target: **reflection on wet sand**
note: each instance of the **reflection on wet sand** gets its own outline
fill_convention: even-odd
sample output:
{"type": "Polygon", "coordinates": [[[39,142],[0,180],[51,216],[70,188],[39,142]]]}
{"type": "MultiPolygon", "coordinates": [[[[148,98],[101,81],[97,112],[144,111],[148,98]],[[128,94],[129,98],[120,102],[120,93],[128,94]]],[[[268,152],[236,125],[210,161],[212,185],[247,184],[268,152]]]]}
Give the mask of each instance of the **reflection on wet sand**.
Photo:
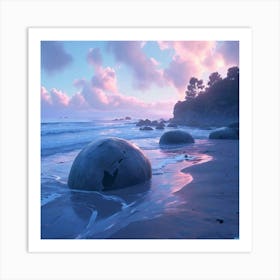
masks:
{"type": "MultiPolygon", "coordinates": [[[[192,175],[188,173],[181,172],[182,169],[192,165],[210,161],[213,157],[201,154],[195,154],[195,161],[187,160],[189,161],[184,160],[171,164],[167,164],[164,168],[163,173],[159,175],[154,175],[151,181],[146,184],[131,188],[122,189],[116,192],[104,193],[101,195],[111,197],[114,201],[118,200],[123,203],[120,211],[117,211],[112,215],[104,219],[98,219],[99,215],[95,213],[93,214],[94,222],[87,226],[86,230],[76,238],[110,238],[111,235],[117,231],[133,222],[153,219],[162,215],[167,212],[177,213],[181,211],[182,207],[186,202],[181,196],[177,196],[176,192],[183,188],[193,180],[192,175]]],[[[108,206],[104,203],[103,208],[108,206]]],[[[112,207],[109,202],[108,207],[112,207]]],[[[105,211],[100,207],[101,211],[105,211]]]]}
{"type": "Polygon", "coordinates": [[[119,190],[103,192],[72,190],[67,193],[64,197],[60,198],[49,204],[44,206],[44,213],[42,226],[43,238],[75,238],[79,239],[94,238],[108,238],[121,229],[134,222],[149,220],[159,217],[166,213],[179,213],[183,207],[188,203],[185,198],[176,194],[180,190],[188,185],[193,179],[192,174],[180,171],[196,164],[201,164],[212,160],[211,156],[201,153],[180,149],[182,150],[149,151],[155,159],[153,166],[153,175],[151,180],[133,187],[125,188],[119,190]],[[157,165],[157,157],[161,163],[157,165]],[[163,156],[166,160],[162,163],[163,156]],[[56,209],[56,213],[51,209],[56,209]],[[166,153],[168,153],[168,157],[166,158],[166,153]]]}

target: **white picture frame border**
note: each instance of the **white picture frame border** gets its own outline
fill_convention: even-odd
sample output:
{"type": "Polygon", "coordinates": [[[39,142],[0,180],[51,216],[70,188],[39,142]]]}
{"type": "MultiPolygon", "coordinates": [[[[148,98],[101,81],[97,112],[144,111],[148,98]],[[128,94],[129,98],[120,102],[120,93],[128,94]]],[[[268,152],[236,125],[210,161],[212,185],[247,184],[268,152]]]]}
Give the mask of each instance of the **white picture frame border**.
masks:
{"type": "Polygon", "coordinates": [[[217,1],[211,0],[159,1],[88,1],[84,0],[62,1],[43,0],[39,1],[18,0],[0,0],[0,39],[1,49],[0,86],[1,154],[0,223],[0,280],[15,279],[82,279],[221,279],[280,279],[279,265],[280,261],[279,192],[279,100],[279,48],[280,25],[279,20],[279,0],[251,0],[237,1],[233,0],[217,1]],[[253,220],[252,251],[245,253],[170,253],[163,254],[141,253],[28,253],[27,206],[27,36],[27,28],[32,27],[58,26],[71,27],[102,26],[144,26],[229,27],[251,27],[253,34],[253,138],[253,220]]]}
{"type": "Polygon", "coordinates": [[[28,33],[29,42],[28,46],[29,50],[29,121],[29,236],[29,252],[36,252],[247,252],[251,250],[251,232],[252,168],[252,149],[247,148],[252,142],[252,99],[251,78],[252,66],[251,55],[252,51],[251,40],[251,28],[199,28],[169,27],[157,28],[149,27],[121,28],[117,27],[105,28],[56,28],[29,28],[28,33]],[[40,131],[41,120],[40,107],[40,95],[35,93],[40,91],[41,85],[40,66],[41,60],[41,41],[117,41],[120,40],[163,41],[239,41],[240,89],[240,151],[239,159],[240,163],[239,182],[239,237],[235,239],[129,239],[105,239],[69,240],[53,239],[41,239],[41,222],[40,207],[41,173],[40,166],[41,162],[40,153],[41,146],[40,131]]]}

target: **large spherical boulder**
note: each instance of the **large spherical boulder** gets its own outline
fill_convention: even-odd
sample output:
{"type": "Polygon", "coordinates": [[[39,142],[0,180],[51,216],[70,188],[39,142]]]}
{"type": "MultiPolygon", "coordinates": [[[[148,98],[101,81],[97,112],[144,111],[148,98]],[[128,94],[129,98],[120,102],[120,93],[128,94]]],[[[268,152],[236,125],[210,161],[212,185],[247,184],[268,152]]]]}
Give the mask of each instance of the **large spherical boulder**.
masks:
{"type": "Polygon", "coordinates": [[[216,130],[210,133],[209,138],[210,139],[239,139],[239,129],[230,127],[225,127],[216,130]]]}
{"type": "Polygon", "coordinates": [[[72,165],[68,179],[68,184],[70,188],[75,189],[92,190],[103,191],[123,188],[139,184],[148,180],[151,178],[151,165],[149,160],[137,146],[131,144],[127,141],[119,138],[108,138],[94,142],[93,142],[86,146],[76,157],[72,165]]]}
{"type": "Polygon", "coordinates": [[[160,139],[159,144],[162,145],[176,145],[183,144],[194,143],[194,140],[192,136],[187,132],[180,130],[175,130],[173,131],[169,131],[163,134],[160,139]]]}

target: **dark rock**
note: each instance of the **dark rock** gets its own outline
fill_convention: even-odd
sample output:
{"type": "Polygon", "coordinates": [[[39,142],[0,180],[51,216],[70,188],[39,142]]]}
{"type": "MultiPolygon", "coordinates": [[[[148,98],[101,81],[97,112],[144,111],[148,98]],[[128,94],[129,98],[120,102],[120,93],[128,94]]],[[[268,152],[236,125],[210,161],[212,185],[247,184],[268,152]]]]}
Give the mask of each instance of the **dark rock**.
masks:
{"type": "Polygon", "coordinates": [[[131,120],[131,117],[127,117],[129,116],[125,117],[125,120],[131,120]]]}
{"type": "Polygon", "coordinates": [[[225,127],[216,130],[210,133],[209,138],[210,139],[239,139],[239,130],[234,128],[225,127]]]}
{"type": "Polygon", "coordinates": [[[218,127],[227,126],[229,123],[238,122],[239,118],[239,67],[232,67],[228,69],[228,74],[225,78],[216,80],[215,82],[209,85],[206,90],[202,90],[202,92],[196,96],[192,98],[187,94],[185,101],[179,101],[175,104],[173,112],[174,120],[177,124],[191,126],[214,126],[218,127]]]}
{"type": "Polygon", "coordinates": [[[141,119],[141,121],[140,119],[136,125],[137,126],[147,126],[151,125],[152,122],[148,119],[144,120],[141,119]]]}
{"type": "Polygon", "coordinates": [[[136,126],[142,126],[144,122],[144,120],[140,119],[142,120],[139,120],[136,124],[136,126]]]}
{"type": "Polygon", "coordinates": [[[157,126],[158,125],[158,121],[155,120],[151,122],[152,127],[153,126],[157,126]]]}
{"type": "Polygon", "coordinates": [[[192,136],[187,132],[179,130],[173,130],[175,131],[170,131],[166,132],[161,136],[159,144],[162,145],[177,144],[181,144],[194,143],[194,140],[192,136]]]}
{"type": "Polygon", "coordinates": [[[157,125],[156,128],[157,129],[164,129],[165,127],[165,125],[161,123],[157,125]]]}
{"type": "Polygon", "coordinates": [[[72,165],[68,179],[68,184],[70,188],[74,189],[93,190],[102,191],[118,189],[136,185],[151,179],[151,165],[148,159],[139,148],[125,140],[117,138],[108,138],[94,142],[93,142],[86,146],[78,155],[75,159],[72,165]]]}
{"type": "Polygon", "coordinates": [[[170,123],[166,126],[168,127],[177,128],[179,126],[175,123],[170,123]]]}
{"type": "Polygon", "coordinates": [[[153,128],[148,126],[143,126],[145,127],[140,127],[140,130],[144,130],[148,131],[153,130],[153,128]]]}
{"type": "Polygon", "coordinates": [[[224,221],[223,219],[216,219],[217,222],[221,224],[225,222],[224,221]]]}

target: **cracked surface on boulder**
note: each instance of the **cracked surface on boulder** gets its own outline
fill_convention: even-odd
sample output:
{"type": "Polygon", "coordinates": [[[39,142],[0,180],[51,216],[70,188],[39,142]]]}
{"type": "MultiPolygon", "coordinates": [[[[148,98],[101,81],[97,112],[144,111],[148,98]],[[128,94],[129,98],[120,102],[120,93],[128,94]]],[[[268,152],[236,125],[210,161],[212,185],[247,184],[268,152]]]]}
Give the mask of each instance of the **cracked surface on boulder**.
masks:
{"type": "Polygon", "coordinates": [[[123,139],[117,138],[106,138],[89,144],[78,154],[73,163],[68,178],[68,184],[70,188],[75,189],[92,190],[103,191],[129,187],[146,181],[150,179],[152,174],[150,161],[148,159],[139,148],[123,139]]]}

